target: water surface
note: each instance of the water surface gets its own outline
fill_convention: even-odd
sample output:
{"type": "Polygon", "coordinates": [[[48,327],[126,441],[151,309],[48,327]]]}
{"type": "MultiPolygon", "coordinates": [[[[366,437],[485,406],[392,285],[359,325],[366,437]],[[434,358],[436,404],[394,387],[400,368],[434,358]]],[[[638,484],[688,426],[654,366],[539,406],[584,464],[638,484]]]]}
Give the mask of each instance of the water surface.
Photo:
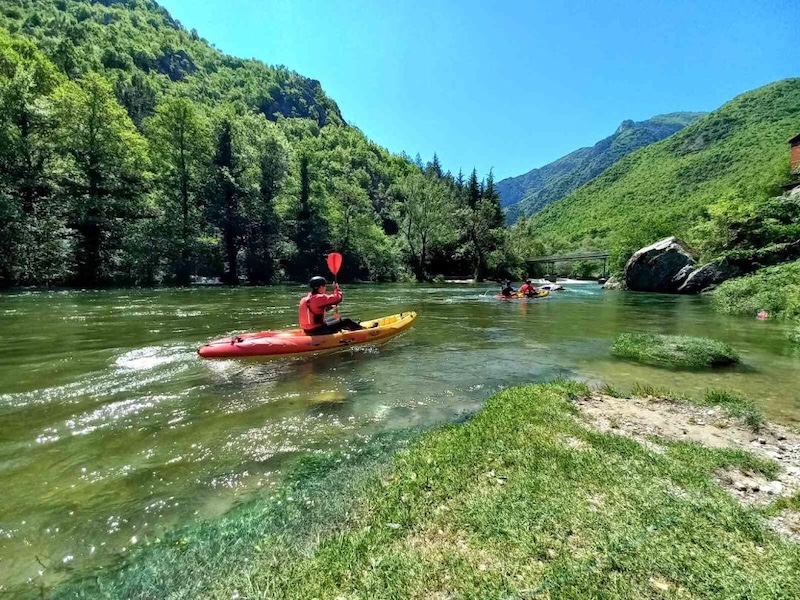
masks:
{"type": "Polygon", "coordinates": [[[281,328],[295,323],[300,287],[16,293],[0,296],[0,421],[0,591],[53,584],[73,570],[100,565],[173,527],[219,514],[274,485],[287,465],[304,453],[356,448],[377,431],[446,422],[476,411],[488,395],[502,386],[563,376],[628,388],[637,381],[697,394],[712,385],[742,392],[758,400],[773,419],[800,420],[800,353],[787,342],[785,324],[716,315],[704,298],[605,292],[593,284],[581,284],[537,302],[501,302],[480,286],[347,286],[343,314],[367,318],[413,309],[419,312],[418,324],[408,333],[377,348],[366,347],[313,359],[208,362],[196,357],[196,348],[205,341],[237,331],[281,328]],[[661,370],[612,359],[608,350],[612,337],[623,330],[712,336],[731,344],[743,353],[744,367],[709,373],[661,370]]]}

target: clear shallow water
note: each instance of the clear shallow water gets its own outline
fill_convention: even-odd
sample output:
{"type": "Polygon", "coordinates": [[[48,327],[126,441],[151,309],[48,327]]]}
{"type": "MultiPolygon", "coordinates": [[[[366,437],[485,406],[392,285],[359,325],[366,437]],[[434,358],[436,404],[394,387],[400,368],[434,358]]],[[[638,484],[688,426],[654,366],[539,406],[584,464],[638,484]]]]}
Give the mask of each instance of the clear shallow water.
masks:
{"type": "Polygon", "coordinates": [[[470,286],[348,286],[343,314],[368,318],[415,308],[420,316],[412,331],[381,346],[316,358],[265,362],[203,361],[194,352],[202,342],[236,331],[282,328],[295,322],[300,288],[21,293],[0,296],[0,407],[0,591],[57,582],[72,570],[96,566],[173,527],[223,513],[237,503],[276,484],[282,470],[302,453],[355,448],[373,433],[386,429],[433,425],[476,411],[490,393],[504,386],[567,375],[628,390],[635,381],[691,392],[717,386],[742,392],[761,402],[771,418],[800,421],[800,352],[788,343],[785,324],[716,315],[702,298],[604,292],[596,285],[582,284],[535,302],[502,302],[483,295],[489,288],[470,286]],[[713,373],[678,372],[639,366],[613,359],[608,350],[612,337],[622,331],[646,331],[713,336],[739,348],[746,366],[713,373]]]}

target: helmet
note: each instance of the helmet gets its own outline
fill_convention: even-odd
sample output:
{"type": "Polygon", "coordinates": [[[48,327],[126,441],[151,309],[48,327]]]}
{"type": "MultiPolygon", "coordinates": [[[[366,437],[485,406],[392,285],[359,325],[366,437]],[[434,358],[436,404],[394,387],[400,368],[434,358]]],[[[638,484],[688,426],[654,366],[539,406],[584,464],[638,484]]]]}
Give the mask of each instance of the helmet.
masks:
{"type": "Polygon", "coordinates": [[[526,279],[525,283],[529,284],[529,286],[532,282],[531,279],[526,279]]]}
{"type": "Polygon", "coordinates": [[[316,291],[321,287],[326,285],[327,283],[324,277],[318,276],[310,278],[309,285],[312,291],[316,291]]]}

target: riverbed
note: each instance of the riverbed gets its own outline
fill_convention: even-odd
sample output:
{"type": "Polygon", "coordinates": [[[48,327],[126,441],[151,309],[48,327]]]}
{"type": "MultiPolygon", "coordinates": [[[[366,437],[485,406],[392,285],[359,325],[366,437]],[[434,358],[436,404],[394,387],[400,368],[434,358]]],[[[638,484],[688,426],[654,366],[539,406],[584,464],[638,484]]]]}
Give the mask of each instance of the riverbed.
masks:
{"type": "Polygon", "coordinates": [[[358,348],[324,357],[266,361],[202,361],[195,349],[207,340],[238,331],[282,328],[296,323],[300,287],[34,292],[0,294],[0,459],[0,591],[52,585],[75,571],[101,566],[166,531],[199,518],[212,518],[278,484],[282,472],[300,455],[333,450],[354,451],[375,433],[391,429],[422,428],[462,418],[477,411],[485,398],[500,387],[567,376],[628,391],[636,381],[695,395],[710,387],[730,389],[756,399],[770,419],[800,423],[800,350],[789,342],[785,323],[714,314],[707,298],[611,292],[589,283],[571,285],[543,300],[516,302],[495,301],[493,288],[471,285],[415,286],[403,285],[345,286],[344,316],[368,318],[414,309],[420,314],[412,331],[381,346],[358,348]],[[655,369],[614,359],[608,351],[613,336],[626,330],[709,336],[727,342],[742,353],[743,366],[709,373],[655,369]]]}

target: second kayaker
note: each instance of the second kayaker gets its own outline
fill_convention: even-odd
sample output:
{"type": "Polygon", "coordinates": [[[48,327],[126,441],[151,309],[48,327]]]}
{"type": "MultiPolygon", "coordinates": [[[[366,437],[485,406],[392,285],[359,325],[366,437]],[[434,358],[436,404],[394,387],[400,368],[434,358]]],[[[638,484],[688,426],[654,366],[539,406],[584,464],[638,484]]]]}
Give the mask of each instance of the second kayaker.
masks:
{"type": "Polygon", "coordinates": [[[527,279],[523,285],[519,289],[519,294],[529,298],[537,295],[538,293],[537,289],[533,285],[530,279],[527,279]]]}
{"type": "Polygon", "coordinates": [[[299,306],[299,325],[307,335],[326,335],[345,330],[351,331],[364,329],[360,324],[350,319],[335,318],[325,319],[325,313],[342,302],[343,296],[338,284],[334,284],[333,294],[326,294],[326,279],[320,276],[315,276],[309,281],[310,290],[309,294],[301,299],[299,306]]]}

